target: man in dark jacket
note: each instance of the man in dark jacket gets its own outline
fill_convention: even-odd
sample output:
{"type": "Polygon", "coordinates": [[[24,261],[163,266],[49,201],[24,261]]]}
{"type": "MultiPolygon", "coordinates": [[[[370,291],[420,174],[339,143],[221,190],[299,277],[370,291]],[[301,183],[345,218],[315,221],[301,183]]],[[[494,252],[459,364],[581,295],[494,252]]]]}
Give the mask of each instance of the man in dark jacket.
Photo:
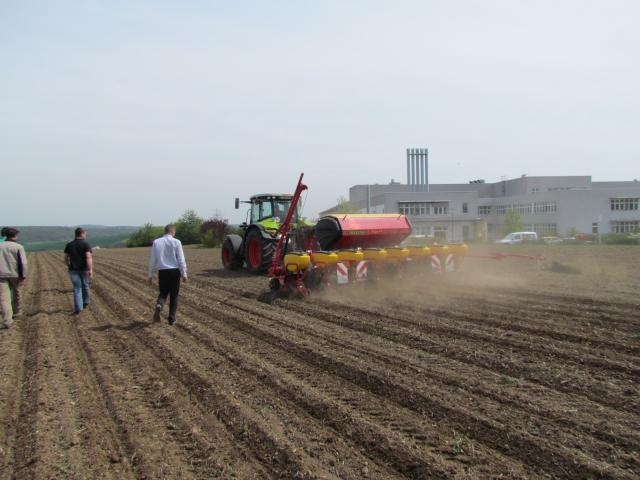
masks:
{"type": "Polygon", "coordinates": [[[67,244],[64,249],[65,257],[65,261],[68,267],[71,280],[73,286],[74,314],[78,315],[89,305],[90,299],[90,292],[89,279],[93,277],[92,248],[86,240],[86,231],[82,228],[76,228],[75,233],[75,239],[67,244]]]}

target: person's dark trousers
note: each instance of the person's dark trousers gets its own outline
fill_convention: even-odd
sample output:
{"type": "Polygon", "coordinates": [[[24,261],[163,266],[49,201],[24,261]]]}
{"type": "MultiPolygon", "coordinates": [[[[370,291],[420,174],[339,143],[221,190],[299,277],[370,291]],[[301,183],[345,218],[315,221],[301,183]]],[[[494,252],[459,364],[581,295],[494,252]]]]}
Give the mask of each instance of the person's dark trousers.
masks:
{"type": "Polygon", "coordinates": [[[178,298],[180,286],[181,275],[179,269],[164,269],[158,271],[159,291],[159,295],[156,303],[162,307],[168,296],[169,296],[169,319],[175,321],[178,302],[178,298]]]}

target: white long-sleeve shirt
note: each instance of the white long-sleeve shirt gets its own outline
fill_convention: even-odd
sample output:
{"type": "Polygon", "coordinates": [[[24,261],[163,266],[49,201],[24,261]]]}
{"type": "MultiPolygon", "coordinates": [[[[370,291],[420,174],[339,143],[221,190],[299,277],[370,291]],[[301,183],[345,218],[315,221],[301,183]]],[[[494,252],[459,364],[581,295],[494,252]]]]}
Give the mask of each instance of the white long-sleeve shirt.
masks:
{"type": "Polygon", "coordinates": [[[148,274],[148,278],[151,278],[156,270],[171,269],[179,269],[182,277],[187,277],[187,268],[182,246],[181,241],[168,234],[166,234],[161,237],[154,240],[151,250],[151,255],[149,261],[148,274]]]}

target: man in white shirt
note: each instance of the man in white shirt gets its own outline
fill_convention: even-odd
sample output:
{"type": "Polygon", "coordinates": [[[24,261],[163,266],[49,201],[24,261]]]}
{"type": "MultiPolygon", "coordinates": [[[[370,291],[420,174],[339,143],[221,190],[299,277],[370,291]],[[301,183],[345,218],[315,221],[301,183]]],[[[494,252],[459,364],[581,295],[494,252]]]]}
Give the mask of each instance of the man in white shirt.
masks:
{"type": "Polygon", "coordinates": [[[176,321],[176,315],[181,279],[186,282],[187,280],[187,268],[182,246],[180,240],[174,238],[175,232],[175,226],[170,224],[165,227],[165,234],[161,237],[154,240],[151,250],[148,271],[148,282],[151,286],[154,272],[158,271],[159,294],[156,301],[154,316],[154,321],[160,321],[160,315],[164,304],[168,296],[170,300],[169,305],[169,309],[168,324],[173,325],[176,321]]]}

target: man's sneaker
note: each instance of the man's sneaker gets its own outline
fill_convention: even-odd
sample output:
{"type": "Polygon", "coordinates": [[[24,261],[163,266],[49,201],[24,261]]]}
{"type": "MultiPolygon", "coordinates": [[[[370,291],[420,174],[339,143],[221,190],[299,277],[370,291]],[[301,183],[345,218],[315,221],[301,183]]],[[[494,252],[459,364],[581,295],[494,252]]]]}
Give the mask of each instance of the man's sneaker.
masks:
{"type": "Polygon", "coordinates": [[[161,320],[160,315],[162,308],[162,306],[160,305],[156,305],[154,314],[153,318],[154,322],[158,322],[161,320]]]}
{"type": "Polygon", "coordinates": [[[173,317],[169,317],[168,320],[169,325],[174,325],[176,323],[176,319],[173,317]]]}

